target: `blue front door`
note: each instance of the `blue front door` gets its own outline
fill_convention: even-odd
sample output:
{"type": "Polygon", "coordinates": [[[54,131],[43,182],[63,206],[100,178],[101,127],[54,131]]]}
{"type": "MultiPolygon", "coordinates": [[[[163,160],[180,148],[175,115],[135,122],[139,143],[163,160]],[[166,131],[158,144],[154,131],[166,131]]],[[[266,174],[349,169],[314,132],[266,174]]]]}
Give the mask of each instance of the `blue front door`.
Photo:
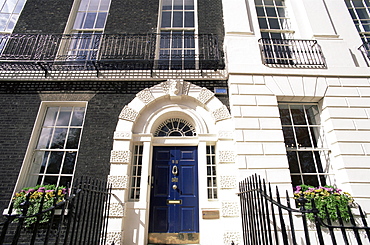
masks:
{"type": "Polygon", "coordinates": [[[177,244],[180,244],[178,240],[184,238],[184,242],[190,240],[197,240],[197,236],[199,232],[198,190],[198,175],[197,150],[197,146],[188,146],[184,147],[154,147],[151,188],[150,212],[149,231],[149,243],[159,243],[166,244],[164,238],[168,241],[175,239],[177,244]],[[151,237],[155,237],[155,239],[151,241],[151,237]]]}

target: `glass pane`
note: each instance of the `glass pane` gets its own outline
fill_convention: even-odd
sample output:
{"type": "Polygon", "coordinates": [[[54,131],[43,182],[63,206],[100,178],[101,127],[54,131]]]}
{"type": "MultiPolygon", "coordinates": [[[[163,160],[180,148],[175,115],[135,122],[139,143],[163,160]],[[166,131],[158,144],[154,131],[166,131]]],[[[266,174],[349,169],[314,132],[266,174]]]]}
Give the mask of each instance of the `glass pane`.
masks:
{"type": "Polygon", "coordinates": [[[307,127],[295,127],[295,131],[297,139],[298,146],[301,147],[312,147],[310,136],[307,127]]]}
{"type": "Polygon", "coordinates": [[[56,126],[68,126],[69,124],[71,113],[72,108],[70,107],[64,107],[66,108],[61,108],[57,121],[56,126]]]}
{"type": "MultiPolygon", "coordinates": [[[[51,152],[44,152],[40,151],[35,154],[34,163],[33,165],[39,165],[39,167],[33,166],[34,169],[39,168],[39,173],[43,174],[45,170],[46,165],[48,160],[49,154],[51,152]]],[[[37,173],[36,171],[35,173],[37,173]]]]}
{"type": "Polygon", "coordinates": [[[42,125],[47,126],[54,126],[58,111],[58,107],[49,107],[47,110],[47,112],[45,117],[44,124],[42,125]]]}
{"type": "Polygon", "coordinates": [[[300,173],[299,167],[298,165],[297,152],[295,151],[289,151],[288,150],[287,155],[289,166],[290,172],[293,173],[300,173]]]}
{"type": "Polygon", "coordinates": [[[89,0],[81,0],[80,6],[79,7],[79,11],[83,11],[87,10],[88,4],[89,4],[89,0]]]}
{"type": "Polygon", "coordinates": [[[279,109],[280,117],[282,125],[290,125],[292,124],[291,121],[290,113],[289,112],[288,105],[279,105],[279,109]]]}
{"type": "Polygon", "coordinates": [[[0,14],[0,31],[5,31],[7,24],[9,17],[10,19],[10,14],[0,14]]]}
{"type": "Polygon", "coordinates": [[[6,31],[11,32],[13,29],[14,28],[19,16],[18,14],[13,14],[9,20],[8,24],[5,30],[6,31]]]}
{"type": "Polygon", "coordinates": [[[43,128],[40,135],[38,144],[37,145],[36,149],[47,149],[49,146],[51,140],[52,132],[52,128],[43,128]]]}
{"type": "Polygon", "coordinates": [[[309,124],[312,125],[320,125],[320,121],[319,112],[317,106],[313,105],[309,106],[306,105],[305,107],[309,124]]]}
{"type": "Polygon", "coordinates": [[[265,12],[263,7],[256,7],[257,15],[257,16],[261,16],[264,17],[265,16],[265,12]]]}
{"type": "Polygon", "coordinates": [[[66,137],[67,129],[65,128],[56,128],[54,134],[51,146],[50,148],[53,149],[63,149],[64,147],[66,137]]]}
{"type": "Polygon", "coordinates": [[[194,0],[185,0],[185,10],[194,10],[194,0]]]}
{"type": "Polygon", "coordinates": [[[267,7],[265,8],[267,16],[270,17],[277,17],[277,15],[274,7],[267,7]]]}
{"type": "Polygon", "coordinates": [[[174,0],[174,10],[182,10],[183,8],[183,0],[174,0]]]}
{"type": "Polygon", "coordinates": [[[98,9],[99,4],[99,0],[90,0],[90,5],[89,3],[88,11],[97,11],[98,9]]]}
{"type": "Polygon", "coordinates": [[[312,152],[308,151],[309,152],[301,151],[303,152],[298,152],[299,156],[299,159],[302,173],[314,173],[318,172],[316,170],[314,161],[312,152]]]}
{"type": "Polygon", "coordinates": [[[72,153],[67,152],[65,157],[62,172],[62,174],[73,174],[74,167],[77,153],[75,152],[70,152],[72,153]]]}
{"type": "Polygon", "coordinates": [[[318,127],[310,127],[311,135],[313,143],[313,146],[316,147],[324,147],[324,142],[322,141],[322,137],[320,137],[320,128],[318,127]],[[320,140],[319,145],[317,139],[319,139],[320,140]]]}
{"type": "Polygon", "coordinates": [[[43,183],[45,185],[57,184],[58,182],[58,176],[45,176],[43,183]]]}
{"type": "Polygon", "coordinates": [[[281,29],[279,23],[278,19],[270,18],[268,19],[269,23],[269,29],[281,29]]]}
{"type": "Polygon", "coordinates": [[[293,147],[293,148],[297,147],[294,136],[293,129],[294,128],[288,127],[284,127],[282,128],[283,130],[284,140],[286,148],[287,147],[293,147]]]}
{"type": "Polygon", "coordinates": [[[74,110],[71,123],[71,126],[82,126],[85,110],[85,108],[83,107],[76,107],[74,110]]]}
{"type": "Polygon", "coordinates": [[[258,18],[258,22],[259,22],[260,29],[268,29],[268,27],[267,22],[265,18],[258,18]]]}
{"type": "Polygon", "coordinates": [[[304,184],[303,183],[301,177],[302,176],[292,175],[291,177],[292,181],[292,185],[295,186],[304,184]]]}
{"type": "Polygon", "coordinates": [[[183,27],[183,12],[173,12],[173,27],[183,27]]]}
{"type": "Polygon", "coordinates": [[[318,173],[324,173],[322,165],[321,160],[320,152],[316,151],[314,153],[317,167],[318,173]]]}
{"type": "Polygon", "coordinates": [[[71,128],[69,132],[68,137],[66,148],[67,149],[78,149],[78,146],[80,137],[81,129],[79,128],[71,128]]]}
{"type": "Polygon", "coordinates": [[[293,123],[296,125],[306,125],[306,122],[303,107],[302,105],[291,105],[291,112],[293,119],[293,123]]]}
{"type": "Polygon", "coordinates": [[[16,5],[16,1],[12,0],[9,0],[5,1],[2,11],[4,13],[12,13],[16,5]]]}
{"type": "Polygon", "coordinates": [[[86,29],[92,29],[94,27],[95,19],[97,14],[95,13],[87,13],[85,22],[83,28],[86,29]]]}
{"type": "Polygon", "coordinates": [[[95,28],[104,28],[106,19],[107,13],[99,13],[97,19],[95,26],[95,28]]]}
{"type": "Polygon", "coordinates": [[[162,10],[171,10],[172,8],[172,0],[163,0],[162,10]]]}
{"type": "Polygon", "coordinates": [[[101,0],[100,6],[99,9],[101,11],[108,11],[110,2],[110,0],[101,0]]]}
{"type": "Polygon", "coordinates": [[[316,187],[320,186],[319,185],[318,179],[316,175],[311,175],[307,176],[303,176],[305,186],[306,185],[310,185],[316,187]]]}
{"type": "Polygon", "coordinates": [[[60,186],[61,186],[65,187],[70,186],[70,185],[72,181],[72,176],[63,176],[60,178],[59,185],[60,186]]]}
{"type": "Polygon", "coordinates": [[[192,12],[185,12],[185,27],[194,27],[194,13],[192,12]]]}
{"type": "Polygon", "coordinates": [[[83,27],[83,23],[85,18],[85,14],[84,12],[81,12],[77,13],[73,28],[76,29],[81,29],[83,27]]]}
{"type": "Polygon", "coordinates": [[[161,27],[163,28],[167,27],[171,27],[171,12],[163,12],[162,15],[161,27]]]}
{"type": "Polygon", "coordinates": [[[64,152],[50,152],[50,156],[46,172],[48,174],[59,174],[61,165],[62,164],[62,160],[63,158],[64,152]]]}
{"type": "Polygon", "coordinates": [[[21,11],[24,5],[25,1],[26,0],[19,0],[15,8],[13,13],[18,13],[18,15],[21,11]]]}

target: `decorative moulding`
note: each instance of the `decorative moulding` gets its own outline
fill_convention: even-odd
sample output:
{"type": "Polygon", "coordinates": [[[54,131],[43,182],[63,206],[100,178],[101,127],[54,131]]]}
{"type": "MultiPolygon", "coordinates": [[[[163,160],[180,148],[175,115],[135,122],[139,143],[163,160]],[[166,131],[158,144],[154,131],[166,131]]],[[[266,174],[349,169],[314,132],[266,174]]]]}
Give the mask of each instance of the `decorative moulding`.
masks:
{"type": "Polygon", "coordinates": [[[233,139],[233,132],[231,131],[219,131],[218,134],[219,139],[233,139]]]}
{"type": "Polygon", "coordinates": [[[233,151],[219,151],[219,162],[222,163],[231,163],[235,162],[235,152],[233,151]]]}
{"type": "Polygon", "coordinates": [[[226,202],[222,202],[222,213],[223,217],[238,217],[239,215],[239,204],[238,202],[224,201],[226,202]]]}
{"type": "Polygon", "coordinates": [[[119,176],[109,175],[108,178],[108,182],[113,185],[112,186],[113,189],[125,189],[127,188],[128,178],[127,176],[119,176]]]}
{"type": "Polygon", "coordinates": [[[198,96],[197,100],[204,104],[206,104],[214,95],[214,93],[209,90],[205,88],[202,88],[198,96]]]}
{"type": "Polygon", "coordinates": [[[116,140],[122,139],[126,139],[130,140],[132,137],[132,132],[128,131],[117,131],[115,132],[114,133],[114,139],[118,139],[116,140]]]}
{"type": "Polygon", "coordinates": [[[236,176],[220,176],[220,187],[223,189],[230,189],[237,188],[237,183],[236,176]]]}
{"type": "Polygon", "coordinates": [[[125,216],[125,210],[126,212],[125,204],[123,203],[111,203],[109,206],[109,217],[116,218],[121,218],[125,216]]]}
{"type": "Polygon", "coordinates": [[[110,245],[114,243],[116,245],[121,245],[121,232],[107,232],[106,244],[108,245],[108,244],[110,245]]]}
{"type": "Polygon", "coordinates": [[[129,151],[113,151],[112,149],[111,154],[110,161],[111,163],[120,164],[126,164],[130,163],[131,156],[131,152],[129,151]]]}
{"type": "Polygon", "coordinates": [[[162,82],[161,85],[163,90],[165,94],[168,94],[172,96],[178,96],[186,94],[188,94],[188,92],[190,88],[191,83],[190,82],[186,82],[182,79],[169,79],[165,82],[162,82]]]}
{"type": "Polygon", "coordinates": [[[232,242],[235,244],[239,244],[243,243],[241,241],[241,237],[240,232],[234,231],[226,231],[224,234],[224,243],[225,245],[229,245],[233,243],[232,242]]]}
{"type": "Polygon", "coordinates": [[[143,103],[148,104],[153,101],[155,100],[153,99],[155,99],[150,90],[150,89],[147,88],[143,90],[136,94],[138,95],[136,95],[143,103]]]}
{"type": "Polygon", "coordinates": [[[231,118],[231,116],[226,106],[224,105],[218,109],[214,110],[212,113],[212,115],[216,122],[227,119],[231,118]]]}
{"type": "Polygon", "coordinates": [[[139,113],[133,109],[129,107],[126,105],[122,110],[119,116],[119,119],[121,119],[133,122],[135,121],[139,113]]]}

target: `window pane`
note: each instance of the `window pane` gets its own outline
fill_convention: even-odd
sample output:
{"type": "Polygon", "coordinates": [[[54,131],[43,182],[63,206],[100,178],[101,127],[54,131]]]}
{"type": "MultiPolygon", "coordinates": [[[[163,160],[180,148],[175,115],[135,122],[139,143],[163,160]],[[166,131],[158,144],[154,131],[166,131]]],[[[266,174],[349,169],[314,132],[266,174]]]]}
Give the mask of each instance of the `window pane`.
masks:
{"type": "Polygon", "coordinates": [[[62,172],[62,174],[73,174],[74,167],[76,158],[76,152],[72,152],[70,153],[66,153],[66,155],[64,161],[62,172]]]}
{"type": "Polygon", "coordinates": [[[310,136],[307,127],[296,127],[295,129],[297,140],[298,146],[301,147],[312,147],[310,136]]]}
{"type": "Polygon", "coordinates": [[[36,148],[39,149],[47,149],[49,146],[51,140],[52,134],[52,129],[50,128],[43,128],[39,138],[39,141],[36,148]]]}
{"type": "Polygon", "coordinates": [[[294,128],[288,127],[283,127],[283,131],[285,146],[288,147],[297,147],[294,136],[293,129],[294,128]]]}
{"type": "Polygon", "coordinates": [[[174,0],[174,10],[182,10],[183,8],[183,0],[174,0]]]}
{"type": "Polygon", "coordinates": [[[59,186],[63,186],[65,187],[69,185],[70,186],[72,180],[72,176],[62,176],[60,179],[59,186]]]}
{"type": "Polygon", "coordinates": [[[66,149],[78,149],[78,146],[80,137],[81,129],[79,128],[71,128],[68,135],[68,139],[66,147],[66,149]]]}
{"type": "Polygon", "coordinates": [[[290,114],[288,107],[288,105],[279,105],[280,118],[281,120],[282,125],[290,125],[292,124],[290,114]]]}
{"type": "Polygon", "coordinates": [[[13,13],[18,13],[18,15],[21,11],[25,3],[25,0],[19,0],[15,8],[13,13]]]}
{"type": "Polygon", "coordinates": [[[6,0],[2,10],[3,13],[12,13],[16,5],[16,1],[12,0],[7,0],[7,2],[6,0]]]}
{"type": "Polygon", "coordinates": [[[44,185],[57,184],[58,182],[58,176],[45,176],[43,183],[44,185]]]}
{"type": "Polygon", "coordinates": [[[267,22],[265,18],[258,18],[259,25],[261,29],[268,29],[268,27],[267,22]]]}
{"type": "Polygon", "coordinates": [[[308,151],[310,152],[300,151],[302,152],[298,152],[301,169],[302,173],[317,173],[315,166],[315,165],[312,152],[308,151]]]}
{"type": "Polygon", "coordinates": [[[292,181],[292,185],[295,186],[304,184],[303,183],[301,177],[302,176],[296,175],[292,175],[291,177],[292,181]]]}
{"type": "Polygon", "coordinates": [[[80,6],[79,7],[79,11],[83,11],[87,10],[89,2],[89,0],[81,0],[80,6]]]}
{"type": "Polygon", "coordinates": [[[192,12],[185,12],[185,27],[194,27],[194,13],[192,12]]]}
{"type": "Polygon", "coordinates": [[[305,118],[303,107],[302,105],[292,105],[291,108],[291,112],[293,119],[293,123],[296,125],[305,125],[307,124],[305,118]]]}
{"type": "Polygon", "coordinates": [[[107,13],[99,13],[97,19],[95,26],[95,28],[104,28],[106,19],[107,13]]]}
{"type": "Polygon", "coordinates": [[[171,27],[171,12],[163,12],[162,14],[162,18],[161,27],[163,28],[167,27],[171,27]]]}
{"type": "Polygon", "coordinates": [[[269,29],[281,29],[279,23],[278,19],[270,18],[268,19],[269,23],[269,29]]]}
{"type": "Polygon", "coordinates": [[[99,4],[99,0],[90,0],[89,7],[88,6],[88,11],[97,11],[98,9],[99,4]]]}
{"type": "Polygon", "coordinates": [[[82,126],[84,116],[85,112],[85,108],[81,107],[76,107],[74,110],[71,123],[71,126],[82,126]]]}
{"type": "Polygon", "coordinates": [[[305,175],[307,176],[303,176],[304,182],[305,185],[309,185],[317,187],[318,185],[319,187],[319,184],[318,179],[316,175],[305,175]]]}
{"type": "Polygon", "coordinates": [[[56,125],[59,126],[68,126],[69,124],[71,113],[72,108],[68,107],[64,108],[61,108],[57,121],[56,125]]]}
{"type": "Polygon", "coordinates": [[[185,10],[194,10],[194,0],[185,0],[185,10]]]}
{"type": "Polygon", "coordinates": [[[265,15],[265,11],[263,7],[256,7],[257,15],[258,16],[264,17],[265,15]]]}
{"type": "Polygon", "coordinates": [[[87,14],[84,26],[82,27],[85,29],[92,29],[94,26],[96,15],[96,13],[87,13],[87,14]]]}
{"type": "Polygon", "coordinates": [[[62,161],[64,153],[65,152],[51,152],[50,154],[50,158],[48,164],[46,172],[48,174],[59,174],[62,161]]]}
{"type": "Polygon", "coordinates": [[[276,8],[271,7],[267,7],[265,8],[267,16],[270,17],[277,17],[277,15],[275,9],[276,8]]]}
{"type": "Polygon", "coordinates": [[[67,129],[68,128],[56,128],[54,134],[51,146],[50,148],[53,149],[63,149],[64,147],[66,137],[67,129]]]}
{"type": "Polygon", "coordinates": [[[295,151],[288,151],[287,153],[288,161],[291,174],[292,173],[300,173],[300,170],[298,164],[297,152],[295,151]]]}
{"type": "Polygon", "coordinates": [[[172,0],[163,0],[162,6],[162,10],[171,10],[172,8],[172,0]]]}
{"type": "Polygon", "coordinates": [[[54,126],[58,111],[59,108],[57,107],[49,107],[47,110],[46,116],[44,122],[44,126],[54,126]]]}
{"type": "Polygon", "coordinates": [[[174,12],[173,15],[173,27],[183,27],[183,12],[174,12]]]}
{"type": "Polygon", "coordinates": [[[309,124],[312,125],[319,125],[320,123],[319,112],[317,106],[312,105],[310,106],[305,106],[306,111],[309,124]]]}
{"type": "Polygon", "coordinates": [[[99,6],[99,11],[108,11],[109,9],[110,0],[101,0],[100,7],[99,6]]]}

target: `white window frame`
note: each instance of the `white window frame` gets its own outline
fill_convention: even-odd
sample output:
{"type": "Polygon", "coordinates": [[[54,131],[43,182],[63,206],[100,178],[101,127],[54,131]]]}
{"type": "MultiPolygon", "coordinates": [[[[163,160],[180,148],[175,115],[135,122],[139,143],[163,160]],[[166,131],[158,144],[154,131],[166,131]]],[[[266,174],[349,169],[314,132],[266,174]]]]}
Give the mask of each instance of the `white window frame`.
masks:
{"type": "Polygon", "coordinates": [[[346,5],[356,28],[363,42],[370,42],[370,30],[368,31],[365,30],[362,21],[366,21],[369,22],[369,29],[370,27],[370,6],[366,6],[366,1],[362,0],[345,0],[346,5]],[[359,16],[357,11],[355,11],[359,9],[363,9],[367,14],[367,18],[364,19],[359,16]],[[359,2],[361,1],[364,7],[357,7],[352,3],[355,1],[359,2]],[[354,14],[351,14],[351,10],[352,12],[354,14]],[[353,15],[355,15],[355,19],[354,17],[353,15]]]}
{"type": "MultiPolygon", "coordinates": [[[[318,103],[289,103],[279,102],[279,106],[280,116],[281,116],[280,108],[284,106],[288,107],[291,124],[283,124],[283,121],[281,121],[282,125],[282,129],[287,128],[292,128],[293,135],[295,144],[291,145],[286,145],[287,157],[289,153],[295,152],[297,157],[297,166],[294,166],[300,171],[296,172],[292,172],[292,169],[290,168],[293,186],[299,183],[293,183],[293,176],[299,176],[302,183],[300,184],[310,184],[304,182],[304,176],[316,176],[319,186],[328,185],[330,184],[330,169],[329,150],[326,146],[326,141],[323,127],[320,120],[320,109],[318,103]],[[314,115],[316,120],[316,124],[310,124],[310,123],[307,117],[307,113],[304,114],[306,124],[299,124],[295,125],[293,119],[291,110],[291,106],[317,106],[317,115],[314,115]],[[314,166],[316,172],[309,173],[303,172],[300,162],[299,155],[300,151],[303,155],[305,152],[311,152],[314,166]],[[298,143],[302,140],[298,140],[296,128],[307,128],[308,138],[312,147],[307,146],[303,146],[298,143]],[[325,183],[321,183],[320,177],[325,178],[325,183]],[[318,167],[318,159],[322,165],[318,167]],[[311,135],[316,132],[318,135],[311,135]],[[315,154],[320,157],[315,158],[315,154]],[[322,171],[318,168],[321,167],[322,171]],[[316,143],[314,140],[316,137],[316,143]]],[[[284,133],[284,140],[286,144],[287,139],[284,133]]]]}
{"type": "Polygon", "coordinates": [[[130,176],[128,196],[129,194],[128,200],[133,202],[137,202],[140,201],[140,196],[142,179],[143,157],[143,153],[144,147],[142,143],[138,142],[133,145],[134,150],[133,151],[131,164],[130,173],[129,178],[130,176]]]}
{"type": "MultiPolygon", "coordinates": [[[[27,186],[26,185],[29,180],[29,174],[31,170],[34,156],[40,135],[42,129],[45,116],[46,116],[47,108],[52,107],[85,107],[85,113],[84,117],[86,117],[87,106],[87,102],[83,101],[73,101],[69,102],[61,101],[63,102],[57,101],[45,101],[41,103],[32,132],[29,143],[27,149],[18,178],[15,188],[14,193],[18,191],[27,186]]],[[[77,151],[75,166],[76,167],[78,160],[78,153],[77,151]]],[[[84,124],[83,123],[82,128],[80,135],[80,140],[82,136],[84,124]]],[[[78,148],[79,149],[81,141],[80,142],[78,148]]],[[[72,183],[74,178],[72,177],[72,183]]],[[[73,173],[74,176],[74,170],[73,173]]]]}
{"type": "MultiPolygon", "coordinates": [[[[161,46],[160,48],[161,40],[161,33],[164,33],[169,32],[171,37],[173,32],[182,32],[184,36],[186,32],[193,32],[194,34],[194,40],[195,44],[194,48],[184,48],[184,40],[182,40],[182,49],[181,47],[182,54],[187,50],[194,50],[195,58],[195,68],[198,69],[199,67],[199,57],[196,55],[199,54],[199,46],[197,37],[198,33],[198,15],[197,0],[194,0],[194,11],[193,9],[194,17],[194,27],[172,27],[172,23],[171,23],[171,27],[162,27],[162,16],[163,12],[174,12],[174,10],[162,10],[162,8],[164,0],[160,0],[159,8],[158,21],[158,27],[157,31],[158,35],[157,37],[156,58],[158,60],[160,60],[160,56],[161,46]]],[[[171,52],[174,50],[181,50],[179,49],[172,49],[172,46],[168,49],[170,53],[169,61],[169,67],[171,67],[171,57],[172,53],[171,52]]],[[[185,18],[183,18],[183,23],[185,22],[185,18]]],[[[169,42],[172,43],[172,37],[169,42]]],[[[184,62],[184,58],[182,58],[182,62],[184,62]]],[[[172,2],[176,1],[178,0],[172,0],[172,2]]],[[[183,10],[184,13],[187,10],[183,10]]],[[[187,0],[183,0],[184,2],[187,0]]],[[[172,18],[171,21],[172,22],[172,18]]]]}
{"type": "Polygon", "coordinates": [[[207,177],[207,199],[210,200],[217,200],[219,196],[218,184],[217,177],[217,170],[216,151],[216,147],[214,144],[210,145],[206,144],[206,165],[207,171],[206,169],[207,177]]]}

